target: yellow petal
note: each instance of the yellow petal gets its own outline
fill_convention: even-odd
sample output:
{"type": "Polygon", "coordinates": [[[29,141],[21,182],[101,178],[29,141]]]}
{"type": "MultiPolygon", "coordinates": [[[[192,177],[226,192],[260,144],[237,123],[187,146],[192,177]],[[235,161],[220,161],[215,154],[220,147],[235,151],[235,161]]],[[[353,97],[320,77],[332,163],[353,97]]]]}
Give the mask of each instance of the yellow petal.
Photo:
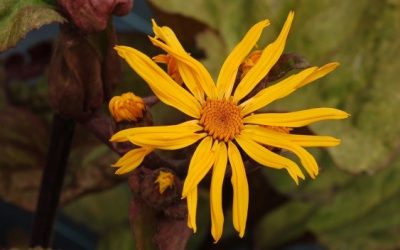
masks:
{"type": "Polygon", "coordinates": [[[331,147],[336,146],[340,144],[341,140],[330,136],[324,136],[300,135],[296,135],[290,134],[292,135],[288,135],[288,139],[293,142],[300,146],[305,147],[331,147]]]}
{"type": "Polygon", "coordinates": [[[188,135],[176,134],[164,134],[156,136],[150,134],[146,135],[140,135],[129,137],[128,138],[130,142],[136,145],[144,147],[151,147],[159,149],[168,150],[174,150],[183,148],[188,146],[203,138],[208,135],[205,132],[200,134],[192,134],[188,135]]]}
{"type": "Polygon", "coordinates": [[[244,234],[246,225],[248,209],[249,197],[249,191],[246,173],[242,158],[238,149],[232,142],[229,142],[228,147],[228,153],[229,161],[231,166],[232,172],[231,182],[233,187],[233,205],[232,209],[233,223],[235,229],[239,232],[239,236],[243,238],[244,234]]]}
{"type": "Polygon", "coordinates": [[[134,70],[144,79],[157,97],[166,104],[172,106],[190,116],[195,118],[199,118],[201,109],[201,105],[194,97],[178,84],[172,80],[170,76],[165,72],[154,62],[144,54],[137,50],[126,46],[116,46],[114,47],[120,56],[125,59],[132,68],[134,70]]]}
{"type": "Polygon", "coordinates": [[[169,59],[168,55],[164,54],[159,54],[161,55],[157,55],[153,57],[152,56],[153,61],[157,62],[158,63],[162,63],[167,64],[169,63],[169,59]]]}
{"type": "Polygon", "coordinates": [[[124,142],[129,140],[128,138],[133,136],[144,135],[156,135],[158,136],[153,136],[154,138],[164,134],[183,135],[193,134],[194,133],[202,130],[202,126],[198,125],[198,120],[191,120],[176,125],[164,126],[137,127],[128,129],[125,129],[118,132],[111,137],[110,141],[115,142],[124,142]]]}
{"type": "Polygon", "coordinates": [[[198,196],[198,191],[196,186],[190,193],[189,192],[186,198],[187,199],[188,215],[188,219],[187,224],[189,228],[192,228],[194,233],[196,233],[197,229],[196,222],[197,204],[198,196]]]}
{"type": "Polygon", "coordinates": [[[173,31],[173,30],[166,26],[161,27],[156,23],[154,19],[152,19],[153,31],[156,37],[162,40],[169,46],[181,52],[186,52],[181,44],[173,31]]]}
{"type": "Polygon", "coordinates": [[[277,169],[281,169],[285,168],[294,181],[298,184],[298,179],[299,177],[303,179],[305,178],[304,175],[299,168],[296,163],[275,153],[272,152],[266,148],[257,143],[245,136],[240,135],[235,138],[238,143],[243,150],[253,159],[261,165],[277,169]]]}
{"type": "Polygon", "coordinates": [[[217,84],[218,95],[221,100],[223,96],[230,97],[234,83],[239,66],[250,52],[253,48],[256,43],[259,39],[264,28],[269,25],[269,20],[263,20],[254,25],[246,34],[240,42],[236,46],[229,55],[225,61],[221,69],[218,77],[217,84]]]}
{"type": "Polygon", "coordinates": [[[196,97],[199,102],[203,103],[204,101],[204,91],[197,77],[198,73],[184,63],[179,61],[177,63],[177,67],[184,83],[195,97],[196,97]]]}
{"type": "Polygon", "coordinates": [[[265,129],[266,131],[267,129],[268,133],[272,133],[287,140],[291,141],[291,142],[303,147],[331,147],[336,146],[340,144],[340,139],[335,138],[330,136],[323,136],[305,135],[291,134],[287,134],[279,133],[275,131],[268,128],[257,126],[259,125],[245,125],[245,129],[252,132],[253,133],[263,133],[265,129]]]}
{"type": "Polygon", "coordinates": [[[227,162],[227,149],[225,143],[221,142],[219,145],[213,170],[211,183],[210,194],[211,221],[211,233],[216,243],[222,235],[223,229],[224,219],[222,203],[222,192],[223,182],[225,174],[227,162]]]}
{"type": "Polygon", "coordinates": [[[286,41],[294,16],[294,12],[291,11],[289,14],[280,34],[276,40],[265,48],[256,64],[249,71],[244,77],[239,84],[234,93],[234,101],[239,101],[249,93],[267,74],[277,61],[283,52],[286,41]]]}
{"type": "Polygon", "coordinates": [[[243,136],[247,136],[256,142],[264,145],[268,145],[273,147],[285,149],[290,151],[297,155],[309,175],[314,179],[318,174],[319,168],[318,170],[318,165],[313,156],[302,147],[292,142],[281,137],[275,133],[269,133],[268,130],[265,130],[261,133],[252,133],[251,131],[244,129],[242,132],[243,136]]]}
{"type": "Polygon", "coordinates": [[[184,183],[182,194],[183,198],[195,188],[196,188],[199,183],[209,171],[214,163],[215,159],[215,147],[212,146],[213,141],[211,137],[208,136],[200,142],[193,155],[190,162],[187,176],[184,183]]]}
{"type": "Polygon", "coordinates": [[[145,156],[152,152],[154,150],[151,148],[139,148],[128,151],[123,157],[122,157],[112,166],[116,167],[120,167],[119,168],[116,172],[116,174],[124,174],[128,172],[132,171],[138,167],[142,162],[143,161],[145,156]]]}
{"type": "Polygon", "coordinates": [[[259,92],[253,97],[239,105],[243,108],[241,112],[243,116],[251,113],[267,105],[276,100],[284,97],[288,95],[293,92],[298,84],[300,83],[314,72],[316,71],[317,67],[313,67],[304,70],[297,74],[291,76],[271,86],[264,89],[259,92]]]}
{"type": "Polygon", "coordinates": [[[309,125],[309,124],[324,120],[331,120],[344,119],[350,116],[349,114],[343,111],[337,109],[331,108],[313,108],[315,109],[310,109],[299,111],[284,113],[270,113],[256,114],[245,117],[243,121],[248,124],[254,124],[274,126],[295,127],[299,127],[309,125]]]}
{"type": "Polygon", "coordinates": [[[336,69],[339,65],[339,63],[335,62],[324,65],[324,66],[321,67],[309,76],[297,86],[295,87],[298,88],[303,87],[303,86],[320,78],[331,72],[336,69]]]}
{"type": "MultiPolygon", "coordinates": [[[[192,94],[196,97],[198,101],[202,102],[204,99],[204,92],[200,83],[196,76],[196,72],[193,72],[193,70],[185,64],[177,60],[177,66],[180,75],[184,83],[192,94]]],[[[189,55],[184,49],[180,43],[174,32],[167,26],[159,27],[156,22],[152,19],[153,25],[153,30],[156,36],[155,38],[158,38],[165,42],[165,44],[178,53],[185,54],[189,55]]]]}
{"type": "Polygon", "coordinates": [[[149,147],[163,149],[168,150],[172,150],[181,148],[185,147],[194,143],[198,140],[206,136],[206,133],[195,133],[203,129],[198,125],[196,120],[193,120],[176,125],[166,126],[139,127],[123,130],[119,132],[112,136],[111,141],[117,142],[128,141],[136,145],[144,147],[149,147]]]}
{"type": "Polygon", "coordinates": [[[162,49],[168,53],[176,59],[179,71],[182,77],[185,81],[185,77],[189,77],[191,78],[186,80],[190,81],[190,84],[194,86],[199,86],[203,89],[207,96],[215,100],[217,96],[217,91],[213,81],[210,75],[203,65],[198,61],[185,52],[182,52],[176,49],[171,47],[164,43],[154,38],[150,37],[151,42],[156,46],[162,49]],[[193,80],[196,83],[192,83],[193,80]]]}

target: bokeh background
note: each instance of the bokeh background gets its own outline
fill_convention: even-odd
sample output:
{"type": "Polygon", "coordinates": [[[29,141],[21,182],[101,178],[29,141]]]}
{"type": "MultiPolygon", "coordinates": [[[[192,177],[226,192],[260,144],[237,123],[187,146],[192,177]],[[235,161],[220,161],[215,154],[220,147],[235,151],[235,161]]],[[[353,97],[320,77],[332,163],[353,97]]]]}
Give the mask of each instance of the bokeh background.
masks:
{"type": "MultiPolygon", "coordinates": [[[[199,230],[189,242],[188,249],[358,249],[369,250],[400,249],[400,117],[398,113],[400,101],[400,0],[336,0],[194,0],[190,1],[170,0],[135,0],[132,12],[127,16],[114,18],[119,43],[137,48],[152,56],[160,52],[151,45],[147,38],[151,31],[151,18],[155,18],[159,24],[171,26],[190,53],[201,60],[215,77],[225,57],[252,24],[267,17],[271,22],[258,46],[262,47],[276,37],[289,11],[294,10],[296,14],[285,51],[299,53],[313,65],[320,65],[337,60],[341,65],[336,71],[286,98],[269,106],[270,110],[298,110],[314,107],[336,107],[348,111],[352,116],[345,121],[322,122],[309,128],[315,133],[333,135],[342,139],[342,145],[331,149],[311,151],[318,159],[321,170],[317,180],[307,180],[296,186],[285,173],[264,168],[249,174],[251,198],[246,237],[241,241],[232,228],[228,204],[223,240],[217,245],[211,245],[207,188],[201,191],[198,213],[199,230]]],[[[26,247],[29,241],[29,232],[36,203],[41,174],[45,161],[49,138],[51,110],[47,99],[47,72],[54,42],[58,34],[58,24],[51,24],[29,33],[15,48],[3,52],[0,56],[1,71],[0,76],[0,248],[26,247]]],[[[69,161],[67,177],[61,201],[60,213],[55,226],[54,249],[135,249],[128,219],[128,209],[131,196],[125,177],[116,177],[109,166],[118,157],[82,127],[78,126],[69,161]]],[[[133,91],[140,96],[150,94],[144,83],[123,62],[123,79],[115,92],[133,91]]],[[[182,115],[158,103],[151,109],[155,123],[164,124],[180,120],[182,115]]],[[[7,20],[0,15],[0,27],[7,25],[7,20]]]]}

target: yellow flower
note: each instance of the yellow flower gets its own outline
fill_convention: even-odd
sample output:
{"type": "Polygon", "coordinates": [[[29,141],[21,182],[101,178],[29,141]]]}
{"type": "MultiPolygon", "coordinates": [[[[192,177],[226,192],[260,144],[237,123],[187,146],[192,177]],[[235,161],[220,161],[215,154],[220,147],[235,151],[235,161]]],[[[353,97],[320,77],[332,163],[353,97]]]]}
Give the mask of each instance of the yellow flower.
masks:
{"type": "Polygon", "coordinates": [[[159,184],[159,193],[162,195],[167,188],[172,188],[174,184],[174,175],[170,172],[164,171],[160,171],[158,176],[155,182],[159,184]]]}
{"type": "Polygon", "coordinates": [[[115,96],[110,100],[109,105],[109,110],[113,117],[117,122],[125,121],[136,121],[143,117],[143,113],[145,106],[143,100],[139,97],[130,92],[126,92],[120,96],[115,96]]]}
{"type": "Polygon", "coordinates": [[[274,101],[284,97],[311,82],[329,73],[337,67],[339,63],[330,63],[321,67],[313,67],[306,69],[262,90],[247,100],[243,100],[258,83],[264,78],[283,52],[286,39],[295,13],[290,12],[281,32],[276,40],[264,48],[258,60],[234,89],[234,84],[239,67],[256,43],[265,27],[269,25],[268,21],[264,20],[254,25],[229,55],[222,66],[216,84],[202,64],[187,53],[169,27],[160,27],[153,21],[154,37],[150,37],[151,42],[175,58],[179,72],[184,82],[184,87],[178,84],[147,56],[135,49],[124,46],[115,46],[118,53],[147,83],[161,101],[181,111],[190,117],[190,120],[177,125],[130,128],[117,133],[110,139],[115,142],[129,141],[142,148],[131,150],[115,164],[120,168],[118,173],[125,173],[139,166],[144,157],[154,149],[173,150],[183,148],[200,141],[191,159],[184,184],[182,196],[187,199],[188,213],[188,226],[196,232],[196,217],[198,184],[211,169],[212,177],[210,192],[211,222],[211,232],[215,241],[219,240],[222,234],[224,219],[222,207],[222,187],[228,160],[232,171],[231,181],[233,188],[233,224],[240,237],[244,235],[247,217],[249,193],[245,169],[239,147],[250,157],[263,166],[286,170],[296,183],[305,177],[296,163],[269,150],[267,145],[288,150],[297,155],[308,174],[313,178],[318,174],[318,166],[312,155],[304,147],[327,147],[339,145],[340,140],[327,136],[298,135],[283,133],[269,127],[299,127],[323,120],[348,118],[348,113],[332,108],[317,108],[285,113],[253,113],[274,101]]]}

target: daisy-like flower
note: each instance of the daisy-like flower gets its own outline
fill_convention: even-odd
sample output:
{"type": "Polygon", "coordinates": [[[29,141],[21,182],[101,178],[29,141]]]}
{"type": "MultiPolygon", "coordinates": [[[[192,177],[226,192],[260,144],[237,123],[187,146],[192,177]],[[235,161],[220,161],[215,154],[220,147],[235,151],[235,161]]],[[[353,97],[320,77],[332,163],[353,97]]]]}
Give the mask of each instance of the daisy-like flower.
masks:
{"type": "Polygon", "coordinates": [[[327,147],[339,145],[340,140],[332,137],[289,134],[273,127],[285,127],[290,128],[299,127],[323,120],[348,118],[348,113],[332,108],[317,108],[285,113],[253,113],[274,101],[284,97],[335,69],[339,63],[330,63],[321,67],[313,67],[306,69],[262,90],[250,98],[245,98],[258,83],[264,78],[283,52],[285,43],[295,14],[291,11],[277,39],[263,49],[258,60],[234,88],[239,66],[249,54],[261,35],[263,29],[270,24],[268,20],[261,21],[253,26],[229,55],[223,64],[215,83],[204,66],[185,51],[172,30],[168,27],[159,27],[153,20],[153,30],[156,37],[150,37],[151,42],[173,57],[176,61],[179,72],[183,80],[184,86],[179,85],[150,58],[136,49],[124,46],[115,46],[118,53],[147,83],[161,101],[181,111],[190,117],[188,121],[175,125],[131,128],[118,132],[110,140],[114,142],[128,141],[140,147],[127,152],[115,165],[119,174],[128,172],[139,166],[145,156],[155,149],[172,150],[180,149],[199,142],[190,162],[183,189],[182,197],[187,199],[188,213],[188,225],[196,233],[196,213],[199,183],[211,169],[212,177],[210,190],[211,232],[215,241],[219,240],[222,234],[224,219],[222,207],[222,186],[228,162],[232,172],[231,181],[233,188],[233,224],[240,237],[244,235],[247,217],[249,193],[245,168],[239,147],[255,161],[264,166],[277,169],[285,169],[296,183],[305,177],[296,163],[267,149],[273,147],[289,150],[297,155],[308,174],[313,178],[318,174],[318,167],[315,159],[304,147],[327,147]]]}

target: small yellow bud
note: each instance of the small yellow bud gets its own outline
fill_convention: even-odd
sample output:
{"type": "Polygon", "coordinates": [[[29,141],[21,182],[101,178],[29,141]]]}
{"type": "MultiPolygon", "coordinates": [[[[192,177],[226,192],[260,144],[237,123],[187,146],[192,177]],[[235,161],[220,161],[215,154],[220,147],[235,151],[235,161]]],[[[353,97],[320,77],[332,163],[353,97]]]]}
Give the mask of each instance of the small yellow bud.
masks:
{"type": "Polygon", "coordinates": [[[162,193],[168,188],[172,188],[174,184],[174,176],[172,173],[164,171],[160,171],[158,176],[155,182],[159,184],[159,190],[160,194],[164,194],[162,193]]]}
{"type": "Polygon", "coordinates": [[[183,83],[183,81],[179,72],[175,58],[167,54],[161,54],[152,58],[155,62],[159,63],[163,63],[167,65],[167,71],[168,75],[170,75],[172,79],[180,85],[184,84],[183,83]]]}
{"type": "Polygon", "coordinates": [[[135,95],[131,92],[127,92],[119,96],[115,96],[110,100],[109,105],[109,110],[113,117],[117,122],[126,121],[136,121],[143,117],[143,111],[145,110],[145,106],[143,100],[139,97],[135,95]]]}
{"type": "Polygon", "coordinates": [[[260,57],[262,52],[261,50],[255,50],[247,56],[247,57],[243,62],[240,67],[242,71],[241,75],[241,79],[245,78],[244,77],[252,67],[256,64],[260,57]]]}

